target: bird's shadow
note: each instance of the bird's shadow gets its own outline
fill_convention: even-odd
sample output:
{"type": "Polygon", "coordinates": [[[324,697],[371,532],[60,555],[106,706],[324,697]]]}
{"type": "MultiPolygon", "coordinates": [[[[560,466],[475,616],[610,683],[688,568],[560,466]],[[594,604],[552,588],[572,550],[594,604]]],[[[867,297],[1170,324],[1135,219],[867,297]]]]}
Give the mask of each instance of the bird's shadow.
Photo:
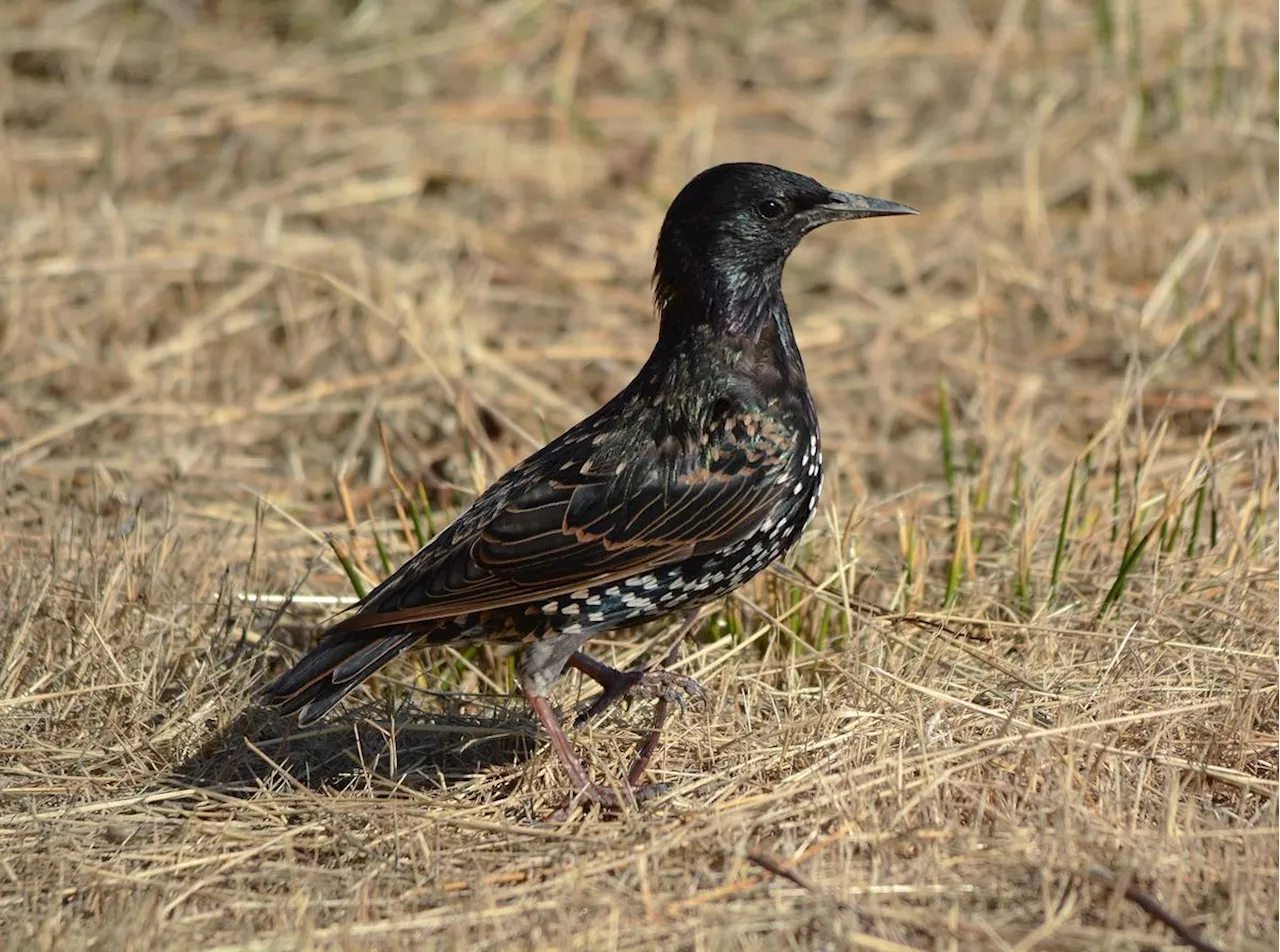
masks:
{"type": "Polygon", "coordinates": [[[484,714],[428,712],[407,703],[394,710],[375,700],[305,728],[265,707],[250,704],[189,757],[171,769],[170,783],[201,789],[215,789],[223,795],[251,797],[266,791],[304,788],[316,791],[349,790],[374,784],[413,789],[442,789],[498,766],[515,766],[529,757],[535,746],[536,726],[517,703],[498,702],[484,714]]]}

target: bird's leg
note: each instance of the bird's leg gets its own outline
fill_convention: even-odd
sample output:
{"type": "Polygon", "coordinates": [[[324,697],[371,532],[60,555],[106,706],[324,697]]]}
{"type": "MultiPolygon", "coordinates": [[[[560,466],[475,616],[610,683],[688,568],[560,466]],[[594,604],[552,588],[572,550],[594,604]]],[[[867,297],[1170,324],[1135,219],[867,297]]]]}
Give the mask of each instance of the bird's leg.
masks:
{"type": "Polygon", "coordinates": [[[691,677],[663,669],[674,662],[680,643],[696,621],[698,612],[694,610],[688,616],[673,641],[672,647],[662,661],[649,669],[639,668],[622,671],[605,664],[578,650],[567,660],[567,665],[595,680],[603,689],[603,693],[576,718],[574,726],[580,726],[599,714],[623,697],[658,697],[662,703],[654,727],[659,730],[666,716],[669,702],[677,704],[684,711],[686,697],[705,702],[705,691],[699,683],[691,677]]]}
{"type": "MultiPolygon", "coordinates": [[[[565,732],[545,696],[534,693],[527,684],[524,689],[528,701],[547,732],[573,784],[581,798],[615,810],[625,803],[637,803],[663,792],[668,788],[665,784],[636,785],[634,780],[629,777],[631,784],[626,797],[613,790],[590,781],[565,732]]],[[[639,776],[633,766],[631,775],[639,776]]],[[[651,740],[656,745],[656,736],[651,740]]]]}
{"type": "Polygon", "coordinates": [[[522,688],[531,707],[538,716],[580,797],[615,810],[625,803],[637,803],[665,792],[669,784],[639,784],[657,746],[672,700],[684,707],[682,692],[690,697],[705,698],[705,691],[694,679],[661,669],[674,662],[682,639],[696,622],[698,613],[695,609],[687,616],[666,656],[652,669],[617,670],[577,650],[566,663],[600,683],[605,692],[575,722],[580,724],[622,697],[634,695],[654,696],[658,699],[654,722],[628,774],[627,796],[591,781],[546,696],[537,690],[534,683],[522,678],[522,688]]]}
{"type": "Polygon", "coordinates": [[[686,695],[705,703],[705,691],[697,681],[690,677],[663,670],[676,660],[682,640],[697,621],[699,611],[695,608],[686,617],[666,655],[652,670],[636,669],[624,672],[604,664],[580,651],[570,657],[568,664],[600,683],[604,690],[601,696],[576,719],[575,724],[579,725],[602,711],[619,698],[636,694],[658,697],[653,723],[628,773],[628,780],[633,788],[638,785],[656,749],[673,700],[684,710],[686,695]]]}
{"type": "MultiPolygon", "coordinates": [[[[661,735],[662,728],[669,712],[669,700],[664,696],[659,698],[656,707],[654,722],[628,773],[628,780],[634,789],[639,785],[639,780],[643,776],[656,749],[661,735]]],[[[668,786],[663,783],[655,786],[668,786]]]]}

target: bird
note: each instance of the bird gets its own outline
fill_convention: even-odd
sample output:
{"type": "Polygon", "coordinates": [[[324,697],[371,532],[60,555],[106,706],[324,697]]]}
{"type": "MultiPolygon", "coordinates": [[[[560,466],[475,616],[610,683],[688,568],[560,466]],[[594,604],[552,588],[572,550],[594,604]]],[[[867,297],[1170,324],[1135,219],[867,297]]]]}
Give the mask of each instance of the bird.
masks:
{"type": "Polygon", "coordinates": [[[324,632],[313,649],[260,692],[264,701],[305,726],[326,714],[351,690],[392,659],[413,648],[482,641],[522,645],[517,667],[519,685],[561,760],[579,801],[616,809],[645,799],[666,787],[641,783],[634,767],[621,787],[591,781],[548,697],[566,667],[599,681],[604,692],[584,717],[622,697],[691,695],[702,691],[693,679],[658,669],[619,671],[583,651],[591,637],[697,609],[727,596],[792,548],[815,513],[824,475],[819,423],[782,290],[783,265],[805,235],[829,222],[918,213],[910,206],[826,187],[809,176],[762,163],[736,162],[709,167],[692,178],[671,202],[659,232],[652,278],[658,333],[652,351],[633,379],[603,406],[501,475],[443,530],[324,632]]]}

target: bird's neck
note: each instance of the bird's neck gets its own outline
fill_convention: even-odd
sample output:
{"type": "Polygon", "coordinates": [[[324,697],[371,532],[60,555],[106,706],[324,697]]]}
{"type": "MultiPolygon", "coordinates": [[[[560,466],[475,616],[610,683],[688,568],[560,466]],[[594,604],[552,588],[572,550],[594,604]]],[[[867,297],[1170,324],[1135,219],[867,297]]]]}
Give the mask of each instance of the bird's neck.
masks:
{"type": "MultiPolygon", "coordinates": [[[[717,280],[659,286],[657,300],[661,324],[658,343],[636,382],[640,390],[654,393],[690,390],[705,394],[722,392],[735,403],[764,405],[780,392],[798,394],[809,399],[804,368],[781,289],[780,275],[743,275],[735,277],[717,274],[717,280]],[[673,377],[686,378],[677,383],[673,377]]],[[[681,408],[670,406],[668,412],[682,412],[681,408]]]]}
{"type": "Polygon", "coordinates": [[[754,341],[769,337],[777,327],[787,339],[778,343],[794,345],[782,292],[780,266],[767,266],[758,269],[739,265],[729,267],[710,269],[694,274],[659,274],[655,290],[660,321],[659,348],[677,350],[690,337],[705,329],[717,335],[754,341]]]}

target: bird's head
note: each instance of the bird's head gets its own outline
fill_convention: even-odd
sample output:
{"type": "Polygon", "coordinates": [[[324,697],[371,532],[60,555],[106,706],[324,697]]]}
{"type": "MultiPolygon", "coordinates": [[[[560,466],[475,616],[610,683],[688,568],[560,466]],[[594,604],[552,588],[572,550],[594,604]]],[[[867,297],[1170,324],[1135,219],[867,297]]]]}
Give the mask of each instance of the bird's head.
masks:
{"type": "MultiPolygon", "coordinates": [[[[729,163],[709,168],[692,179],[672,201],[659,235],[654,274],[655,291],[660,310],[673,301],[687,299],[694,307],[731,307],[738,291],[757,299],[762,294],[780,294],[781,271],[788,256],[807,233],[829,222],[891,215],[916,214],[915,210],[905,205],[828,188],[813,178],[769,165],[754,163],[729,163]]],[[[739,317],[750,324],[749,314],[725,315],[733,325],[739,317]]]]}

